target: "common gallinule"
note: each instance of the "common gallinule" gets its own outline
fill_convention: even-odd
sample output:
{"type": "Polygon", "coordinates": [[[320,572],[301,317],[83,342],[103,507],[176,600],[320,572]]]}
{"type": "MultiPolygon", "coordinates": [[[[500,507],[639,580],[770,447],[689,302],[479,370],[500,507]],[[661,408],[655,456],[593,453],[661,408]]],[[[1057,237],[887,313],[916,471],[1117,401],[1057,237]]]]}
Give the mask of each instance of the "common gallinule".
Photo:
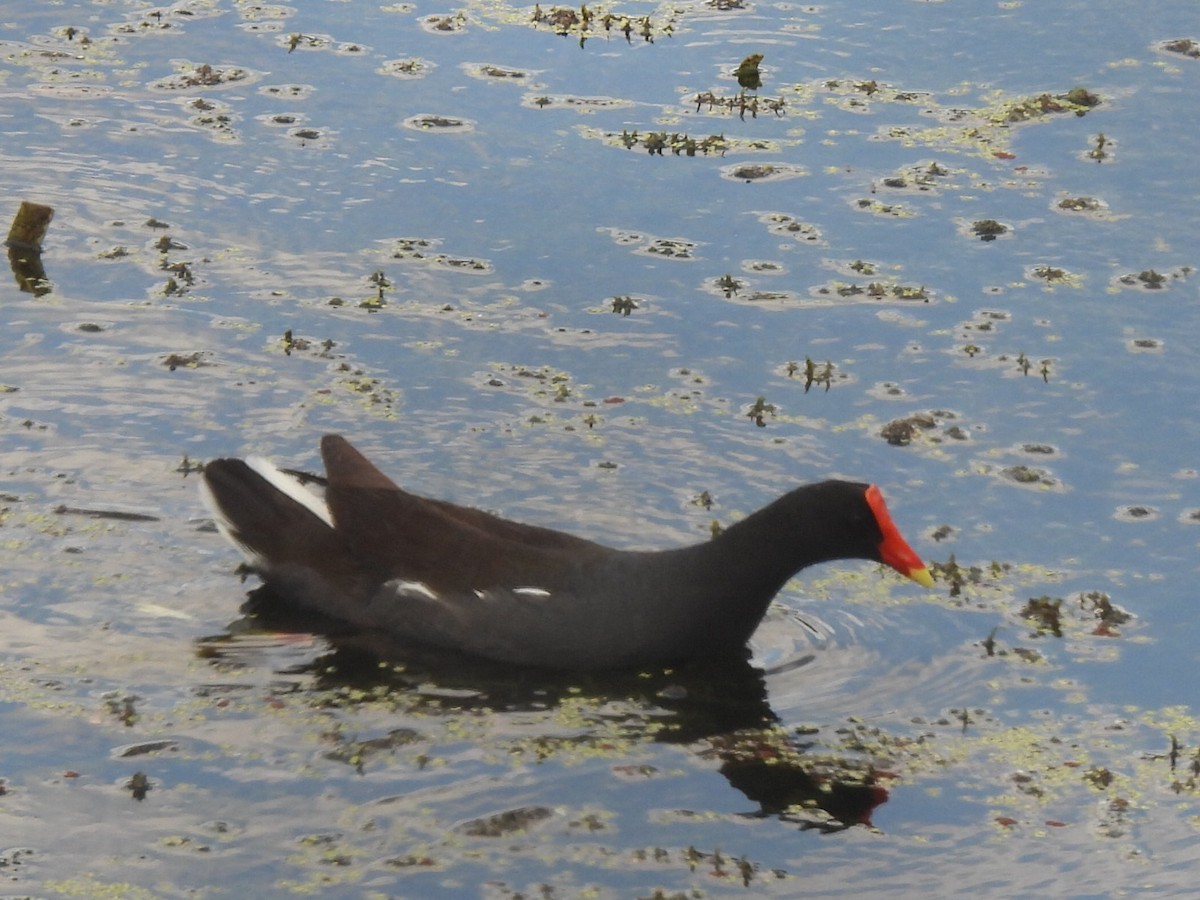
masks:
{"type": "Polygon", "coordinates": [[[316,480],[283,471],[263,458],[213,460],[205,466],[201,491],[221,530],[242,552],[271,590],[284,600],[366,630],[379,630],[398,641],[445,648],[508,663],[564,669],[611,668],[745,653],[745,645],[783,584],[805,566],[838,559],[859,558],[882,562],[926,587],[933,585],[930,572],[897,531],[877,486],[831,480],[798,488],[703,543],[662,551],[622,551],[561,532],[513,522],[481,511],[411,494],[397,486],[341,436],[327,435],[320,444],[327,475],[322,493],[316,480]]]}

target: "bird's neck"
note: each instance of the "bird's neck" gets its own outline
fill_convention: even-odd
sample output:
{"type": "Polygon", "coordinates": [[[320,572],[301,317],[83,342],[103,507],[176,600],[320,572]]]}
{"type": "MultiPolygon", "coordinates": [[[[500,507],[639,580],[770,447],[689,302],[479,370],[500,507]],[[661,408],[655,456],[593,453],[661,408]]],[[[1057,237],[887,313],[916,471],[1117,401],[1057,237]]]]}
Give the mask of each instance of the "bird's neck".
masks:
{"type": "Polygon", "coordinates": [[[691,562],[714,589],[726,598],[723,602],[737,604],[745,615],[750,606],[764,612],[775,593],[800,570],[814,564],[867,555],[862,540],[848,534],[842,516],[826,514],[833,511],[827,491],[845,491],[842,484],[831,489],[826,483],[798,488],[744,519],[732,524],[708,543],[687,548],[692,557],[691,562]]]}

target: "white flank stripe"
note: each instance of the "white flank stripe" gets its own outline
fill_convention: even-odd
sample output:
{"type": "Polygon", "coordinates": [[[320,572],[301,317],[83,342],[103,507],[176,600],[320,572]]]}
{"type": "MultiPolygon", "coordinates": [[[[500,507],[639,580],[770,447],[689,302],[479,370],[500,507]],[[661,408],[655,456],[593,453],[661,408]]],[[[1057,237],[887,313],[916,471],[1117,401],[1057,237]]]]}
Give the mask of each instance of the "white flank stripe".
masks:
{"type": "Polygon", "coordinates": [[[438,600],[438,595],[431,588],[422,582],[396,579],[386,584],[399,596],[417,597],[430,600],[438,600]]]}

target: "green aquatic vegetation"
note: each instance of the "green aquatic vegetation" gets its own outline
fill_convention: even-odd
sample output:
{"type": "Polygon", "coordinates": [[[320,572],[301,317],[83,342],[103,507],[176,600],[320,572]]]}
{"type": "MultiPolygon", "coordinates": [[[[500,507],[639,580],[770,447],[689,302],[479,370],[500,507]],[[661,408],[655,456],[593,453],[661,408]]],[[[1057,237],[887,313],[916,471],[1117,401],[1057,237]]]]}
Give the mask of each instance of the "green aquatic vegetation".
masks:
{"type": "Polygon", "coordinates": [[[762,85],[760,64],[764,57],[762,53],[755,53],[744,58],[733,73],[739,85],[745,90],[758,90],[762,85]]]}
{"type": "Polygon", "coordinates": [[[765,417],[768,416],[775,418],[777,414],[777,407],[773,404],[767,402],[763,396],[759,396],[746,412],[746,416],[752,420],[757,427],[765,427],[766,424],[765,417]]]}
{"type": "Polygon", "coordinates": [[[1091,197],[1073,197],[1071,198],[1065,198],[1056,204],[1058,209],[1074,212],[1097,212],[1103,208],[1101,201],[1091,197]]]}
{"type": "Polygon", "coordinates": [[[1028,276],[1042,282],[1047,290],[1051,290],[1056,287],[1063,286],[1079,288],[1085,283],[1082,276],[1060,267],[1044,264],[1039,264],[1027,270],[1028,276]]]}
{"type": "Polygon", "coordinates": [[[1114,284],[1121,287],[1135,288],[1150,291],[1168,290],[1174,283],[1183,281],[1191,276],[1193,269],[1189,266],[1184,266],[1165,272],[1161,272],[1153,268],[1135,272],[1129,272],[1114,278],[1114,284]]]}
{"type": "Polygon", "coordinates": [[[1047,477],[1043,470],[1024,465],[1017,465],[1004,468],[1001,472],[1006,478],[1019,484],[1033,485],[1040,484],[1046,481],[1047,477]]]}
{"type": "Polygon", "coordinates": [[[627,149],[643,148],[651,155],[663,156],[668,150],[672,155],[694,157],[698,155],[709,155],[724,156],[730,144],[722,133],[697,138],[685,133],[654,132],[640,133],[635,129],[634,131],[623,130],[616,140],[627,149]]]}
{"type": "Polygon", "coordinates": [[[513,69],[490,64],[483,64],[473,68],[474,73],[487,78],[499,80],[512,80],[517,81],[526,79],[529,74],[525,70],[513,69]]]}
{"type": "Polygon", "coordinates": [[[611,302],[612,313],[627,317],[640,306],[631,296],[619,296],[613,298],[611,302]]]}
{"type": "Polygon", "coordinates": [[[984,242],[994,241],[997,237],[1005,235],[1010,231],[1009,227],[1001,223],[991,219],[984,219],[973,222],[970,230],[984,242]]]}
{"type": "Polygon", "coordinates": [[[406,79],[414,79],[426,76],[433,69],[433,64],[427,60],[415,57],[391,60],[383,62],[380,72],[406,79]]]}
{"type": "Polygon", "coordinates": [[[770,164],[748,164],[739,166],[732,170],[731,176],[735,178],[747,181],[751,181],[770,178],[775,175],[780,170],[777,166],[770,164]]]}
{"type": "Polygon", "coordinates": [[[914,437],[922,432],[934,429],[937,423],[934,417],[927,413],[917,413],[904,418],[892,420],[881,428],[879,434],[889,444],[895,446],[906,446],[912,443],[914,437]]]}
{"type": "Polygon", "coordinates": [[[1020,615],[1034,626],[1037,634],[1049,633],[1057,637],[1063,637],[1062,624],[1062,598],[1052,598],[1046,595],[1035,598],[1030,598],[1020,611],[1020,615]]]}
{"type": "Polygon", "coordinates": [[[863,283],[833,281],[817,287],[814,292],[820,296],[834,296],[844,299],[859,299],[871,301],[887,301],[891,300],[926,303],[931,301],[931,294],[925,285],[913,285],[880,280],[863,283]]]}
{"type": "Polygon", "coordinates": [[[1127,276],[1122,280],[1129,284],[1129,280],[1134,280],[1141,285],[1151,289],[1160,289],[1166,284],[1167,278],[1153,269],[1149,269],[1139,273],[1131,279],[1127,276]]]}
{"type": "Polygon", "coordinates": [[[1189,38],[1183,38],[1165,41],[1160,45],[1163,50],[1192,59],[1200,59],[1200,42],[1189,38]]]}
{"type": "Polygon", "coordinates": [[[819,228],[814,224],[801,221],[790,215],[783,213],[772,212],[761,215],[758,220],[767,227],[771,233],[792,238],[797,241],[815,244],[824,244],[824,238],[819,228]]]}
{"type": "Polygon", "coordinates": [[[422,22],[422,26],[428,31],[436,33],[458,33],[465,30],[467,22],[466,15],[461,11],[452,15],[432,15],[425,18],[422,22]]]}
{"type": "Polygon", "coordinates": [[[175,371],[180,368],[195,369],[210,365],[212,364],[207,361],[208,353],[204,351],[196,351],[189,353],[173,353],[169,354],[161,360],[161,364],[165,366],[171,371],[175,371]]]}
{"type": "Polygon", "coordinates": [[[1045,93],[1005,102],[991,113],[994,120],[1010,124],[1029,121],[1048,115],[1062,113],[1072,113],[1081,116],[1102,102],[1100,97],[1084,88],[1077,86],[1064,93],[1055,95],[1045,93]]]}
{"type": "MultiPolygon", "coordinates": [[[[993,560],[987,565],[962,565],[957,562],[956,556],[952,553],[944,564],[930,560],[929,567],[937,581],[947,583],[949,597],[960,597],[966,588],[982,588],[995,589],[999,580],[1012,570],[1010,565],[993,560]]],[[[939,532],[944,537],[949,534],[949,526],[940,526],[933,535],[936,541],[939,532]]]]}
{"type": "Polygon", "coordinates": [[[855,203],[858,209],[880,216],[896,218],[910,218],[916,215],[910,208],[902,204],[890,204],[869,198],[861,198],[855,203]]]}
{"type": "Polygon", "coordinates": [[[331,39],[326,36],[307,35],[299,33],[292,33],[288,35],[287,44],[289,54],[302,47],[309,49],[322,49],[332,43],[331,39]]]}
{"type": "MultiPolygon", "coordinates": [[[[1032,360],[1022,352],[1016,355],[1016,365],[1023,376],[1028,376],[1034,365],[1032,360]]],[[[1050,359],[1045,359],[1037,363],[1038,369],[1038,373],[1042,378],[1043,382],[1050,383],[1050,359]]],[[[1003,362],[1009,359],[1008,354],[1002,354],[997,356],[997,360],[1003,362]]]]}
{"type": "Polygon", "coordinates": [[[360,300],[358,307],[374,313],[387,305],[387,296],[396,290],[394,283],[386,276],[382,270],[375,270],[366,280],[369,287],[374,293],[360,300]]]}
{"type": "Polygon", "coordinates": [[[820,368],[810,357],[806,357],[804,370],[805,376],[804,390],[807,394],[813,384],[823,384],[827,393],[831,389],[834,372],[834,365],[828,361],[820,368]]]}
{"type": "Polygon", "coordinates": [[[601,37],[610,38],[614,32],[621,34],[629,44],[635,33],[646,43],[654,43],[657,36],[671,37],[675,28],[675,14],[672,10],[664,20],[654,20],[648,15],[629,15],[599,5],[590,7],[584,2],[578,9],[559,5],[544,11],[537,2],[529,21],[535,28],[544,27],[561,36],[572,36],[577,38],[581,47],[585,47],[588,40],[601,37]]]}
{"type": "Polygon", "coordinates": [[[1091,591],[1079,594],[1079,604],[1085,612],[1090,612],[1100,624],[1097,627],[1096,633],[1112,634],[1111,628],[1130,622],[1132,617],[1130,613],[1113,604],[1108,594],[1102,591],[1091,591]]]}
{"type": "Polygon", "coordinates": [[[430,132],[459,133],[473,130],[475,124],[469,120],[465,119],[434,114],[423,114],[410,117],[404,120],[403,126],[421,131],[430,132]]]}
{"type": "Polygon", "coordinates": [[[716,280],[715,285],[725,296],[728,299],[737,294],[743,285],[743,283],[727,272],[716,280]]]}
{"type": "Polygon", "coordinates": [[[818,88],[826,93],[844,97],[866,98],[870,100],[885,102],[914,103],[926,96],[920,92],[898,90],[893,86],[875,79],[827,79],[818,83],[818,88]]]}
{"type": "Polygon", "coordinates": [[[693,100],[698,114],[702,109],[707,111],[736,112],[743,121],[748,112],[752,118],[757,118],[760,110],[772,113],[777,117],[782,117],[786,110],[786,100],[781,97],[776,98],[760,97],[756,95],[747,96],[744,91],[734,95],[719,95],[710,90],[696,95],[693,100]]]}
{"type": "Polygon", "coordinates": [[[250,71],[236,66],[223,67],[207,64],[194,65],[188,62],[179,63],[180,72],[176,75],[156,80],[150,84],[151,88],[162,90],[175,90],[199,87],[219,87],[246,81],[252,77],[250,71]]]}

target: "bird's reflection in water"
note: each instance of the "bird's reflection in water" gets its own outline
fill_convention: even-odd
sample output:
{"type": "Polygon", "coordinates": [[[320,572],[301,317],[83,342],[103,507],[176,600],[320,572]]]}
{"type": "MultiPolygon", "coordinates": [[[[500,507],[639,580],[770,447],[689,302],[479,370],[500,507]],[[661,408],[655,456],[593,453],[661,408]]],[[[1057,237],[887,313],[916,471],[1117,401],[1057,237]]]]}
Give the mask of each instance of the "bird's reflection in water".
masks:
{"type": "MultiPolygon", "coordinates": [[[[700,758],[713,763],[730,784],[758,805],[749,815],[771,816],[830,831],[870,822],[872,811],[889,797],[860,758],[833,754],[784,726],[770,706],[764,672],[745,657],[714,659],[677,666],[626,671],[571,673],[513,667],[439,649],[398,644],[386,636],[349,630],[345,624],[302,612],[277,601],[266,587],[250,592],[241,618],[230,625],[228,633],[200,640],[199,654],[222,665],[263,665],[263,642],[299,633],[321,635],[328,644],[328,652],[314,656],[310,650],[286,672],[310,676],[314,690],[338,692],[340,704],[349,705],[352,697],[377,699],[385,693],[396,709],[446,717],[472,711],[499,717],[551,712],[565,703],[587,711],[580,720],[585,730],[590,722],[599,730],[616,726],[624,739],[684,745],[700,758]]],[[[407,729],[395,729],[330,758],[362,762],[364,752],[392,749],[421,737],[407,729]]],[[[587,740],[562,737],[560,726],[543,744],[548,755],[556,742],[587,740]]]]}

